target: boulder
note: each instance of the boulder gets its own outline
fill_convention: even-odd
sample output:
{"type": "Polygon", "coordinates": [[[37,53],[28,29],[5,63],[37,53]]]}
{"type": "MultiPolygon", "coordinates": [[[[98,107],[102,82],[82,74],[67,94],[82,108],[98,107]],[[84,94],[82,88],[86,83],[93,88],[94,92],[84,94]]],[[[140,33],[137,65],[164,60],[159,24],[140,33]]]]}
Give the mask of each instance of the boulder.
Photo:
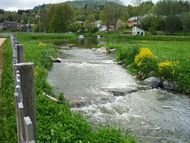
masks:
{"type": "Polygon", "coordinates": [[[95,51],[97,50],[97,48],[93,48],[90,50],[95,51]]]}
{"type": "Polygon", "coordinates": [[[118,61],[117,63],[118,65],[122,65],[123,63],[122,59],[121,61],[118,61]]]}
{"type": "Polygon", "coordinates": [[[115,53],[116,49],[113,49],[107,48],[107,53],[111,53],[109,54],[115,53]]]}
{"type": "Polygon", "coordinates": [[[161,80],[158,78],[154,77],[150,77],[144,80],[145,85],[146,84],[152,87],[152,88],[156,88],[160,86],[161,80]]]}
{"type": "Polygon", "coordinates": [[[57,59],[52,59],[54,63],[61,63],[62,61],[62,59],[60,58],[55,58],[57,59]]]}
{"type": "Polygon", "coordinates": [[[175,86],[174,83],[173,83],[170,81],[165,80],[164,82],[163,80],[163,87],[167,90],[175,90],[175,86]]]}
{"type": "Polygon", "coordinates": [[[96,50],[97,51],[104,53],[107,53],[107,47],[102,47],[96,50]]]}

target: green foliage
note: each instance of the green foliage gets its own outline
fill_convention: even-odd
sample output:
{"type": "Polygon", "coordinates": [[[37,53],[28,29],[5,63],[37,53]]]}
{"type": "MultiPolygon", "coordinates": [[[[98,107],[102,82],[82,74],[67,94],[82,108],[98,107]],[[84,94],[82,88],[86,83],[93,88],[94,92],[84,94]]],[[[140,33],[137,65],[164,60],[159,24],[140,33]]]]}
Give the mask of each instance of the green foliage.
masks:
{"type": "Polygon", "coordinates": [[[58,98],[59,101],[63,101],[64,99],[64,94],[63,93],[59,95],[58,98]]]}
{"type": "Polygon", "coordinates": [[[85,20],[84,23],[85,29],[88,31],[92,31],[92,30],[95,26],[94,21],[95,23],[95,19],[94,15],[88,15],[85,20]]]}
{"type": "Polygon", "coordinates": [[[190,60],[188,59],[183,59],[183,57],[180,61],[180,63],[177,69],[176,70],[176,77],[175,82],[176,80],[178,90],[181,91],[182,91],[189,94],[190,92],[190,66],[189,64],[190,60]]]}
{"type": "Polygon", "coordinates": [[[71,24],[72,19],[74,15],[74,10],[69,4],[65,3],[66,4],[61,4],[53,5],[52,8],[50,8],[48,19],[49,19],[49,31],[51,32],[55,32],[60,33],[68,31],[68,27],[70,23],[71,24]]]}
{"type": "Polygon", "coordinates": [[[190,32],[190,12],[186,13],[184,13],[181,18],[183,30],[185,32],[190,32]]]}
{"type": "Polygon", "coordinates": [[[121,60],[127,65],[128,65],[134,62],[135,56],[138,52],[139,50],[140,49],[136,46],[130,47],[120,46],[122,47],[117,48],[116,54],[116,58],[118,61],[122,61],[121,60]]]}
{"type": "Polygon", "coordinates": [[[12,54],[10,46],[10,40],[7,40],[3,45],[4,54],[3,57],[4,57],[3,70],[1,85],[0,92],[0,129],[1,127],[0,136],[0,142],[16,142],[16,137],[17,139],[16,132],[17,132],[16,127],[15,105],[14,98],[13,76],[12,65],[12,54]]]}

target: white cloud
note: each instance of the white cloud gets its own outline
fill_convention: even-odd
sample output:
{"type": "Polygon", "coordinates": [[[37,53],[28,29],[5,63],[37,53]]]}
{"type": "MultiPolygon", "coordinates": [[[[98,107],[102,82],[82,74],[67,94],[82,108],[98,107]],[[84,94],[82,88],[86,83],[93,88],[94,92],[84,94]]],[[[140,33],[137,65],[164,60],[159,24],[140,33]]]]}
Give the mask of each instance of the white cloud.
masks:
{"type": "Polygon", "coordinates": [[[66,1],[67,0],[53,0],[53,3],[52,0],[0,0],[0,9],[11,10],[25,9],[29,9],[34,7],[35,6],[43,4],[54,3],[58,3],[66,1]]]}

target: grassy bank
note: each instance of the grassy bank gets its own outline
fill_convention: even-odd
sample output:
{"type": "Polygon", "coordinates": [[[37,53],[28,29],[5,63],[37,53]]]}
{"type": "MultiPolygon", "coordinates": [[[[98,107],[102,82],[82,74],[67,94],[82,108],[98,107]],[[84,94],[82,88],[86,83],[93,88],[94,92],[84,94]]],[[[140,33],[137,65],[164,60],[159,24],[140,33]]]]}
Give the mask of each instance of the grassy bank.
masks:
{"type": "MultiPolygon", "coordinates": [[[[44,92],[48,94],[53,94],[51,87],[46,81],[47,72],[52,66],[52,62],[50,58],[58,55],[59,54],[55,46],[48,43],[43,42],[51,40],[54,35],[48,35],[46,40],[46,35],[18,35],[18,38],[21,43],[24,44],[25,56],[26,61],[34,62],[35,66],[35,79],[37,99],[37,134],[38,142],[47,143],[65,142],[68,143],[107,143],[130,143],[135,141],[126,134],[126,135],[121,134],[117,129],[111,129],[106,128],[95,131],[88,121],[87,121],[80,115],[71,111],[67,103],[59,104],[53,102],[49,100],[44,96],[44,92]]],[[[0,134],[0,142],[8,142],[12,143],[17,141],[16,128],[16,124],[15,109],[13,93],[14,92],[12,72],[12,57],[10,41],[8,39],[3,46],[4,50],[4,57],[5,59],[3,64],[6,65],[3,71],[2,87],[0,90],[0,125],[1,129],[0,134]]],[[[62,39],[59,36],[58,39],[62,39]]],[[[57,40],[56,38],[53,40],[57,40]]]]}
{"type": "MultiPolygon", "coordinates": [[[[128,69],[131,73],[138,75],[139,78],[144,79],[148,77],[149,76],[155,76],[159,77],[163,80],[167,80],[173,82],[176,86],[178,91],[186,93],[190,93],[190,64],[189,66],[190,58],[190,42],[185,40],[179,40],[179,41],[174,38],[173,40],[165,41],[166,40],[159,41],[159,37],[158,40],[132,40],[125,42],[118,42],[116,39],[116,42],[110,42],[106,45],[109,47],[118,49],[117,50],[116,55],[117,60],[120,61],[122,60],[124,64],[128,69]],[[141,63],[138,64],[135,60],[136,56],[140,54],[140,50],[144,47],[145,47],[149,49],[149,53],[142,53],[146,55],[140,55],[140,56],[145,59],[141,59],[141,63]]],[[[148,51],[143,51],[146,52],[148,51]]]]}
{"type": "Polygon", "coordinates": [[[84,33],[84,36],[87,37],[96,37],[96,35],[101,35],[103,37],[107,38],[111,38],[122,39],[128,41],[132,41],[136,40],[141,41],[145,40],[147,41],[151,40],[149,41],[190,41],[190,36],[174,36],[158,35],[153,35],[139,36],[135,36],[124,34],[123,34],[116,32],[98,32],[96,33],[84,33]]]}

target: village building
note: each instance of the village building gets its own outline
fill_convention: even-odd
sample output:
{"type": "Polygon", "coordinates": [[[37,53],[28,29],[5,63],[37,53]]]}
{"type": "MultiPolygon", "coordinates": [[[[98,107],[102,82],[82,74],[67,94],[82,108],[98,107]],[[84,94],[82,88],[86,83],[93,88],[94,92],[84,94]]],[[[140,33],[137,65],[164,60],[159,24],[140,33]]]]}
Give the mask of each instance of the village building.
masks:
{"type": "Polygon", "coordinates": [[[139,23],[139,17],[135,16],[137,17],[132,17],[129,19],[128,19],[127,23],[128,27],[132,27],[138,25],[139,23]]]}
{"type": "Polygon", "coordinates": [[[0,30],[9,30],[13,31],[11,30],[16,31],[20,30],[23,31],[30,31],[32,27],[31,26],[30,24],[21,24],[15,21],[5,21],[2,23],[0,23],[0,30]]]}
{"type": "Polygon", "coordinates": [[[3,30],[3,23],[0,23],[0,30],[3,30]]]}
{"type": "Polygon", "coordinates": [[[101,20],[97,20],[96,22],[95,20],[95,26],[100,30],[98,31],[102,32],[107,30],[107,26],[103,25],[101,20]]]}
{"type": "Polygon", "coordinates": [[[132,35],[136,36],[135,35],[145,36],[145,31],[140,27],[142,27],[140,21],[140,17],[137,16],[135,17],[130,18],[127,22],[128,27],[132,27],[132,35]]]}
{"type": "Polygon", "coordinates": [[[132,29],[132,35],[136,36],[135,35],[145,36],[145,31],[142,29],[136,26],[133,26],[132,29]]]}
{"type": "Polygon", "coordinates": [[[10,21],[6,21],[4,22],[3,23],[3,29],[15,30],[19,30],[19,29],[21,25],[22,24],[17,23],[19,22],[13,21],[14,22],[10,21]]]}

